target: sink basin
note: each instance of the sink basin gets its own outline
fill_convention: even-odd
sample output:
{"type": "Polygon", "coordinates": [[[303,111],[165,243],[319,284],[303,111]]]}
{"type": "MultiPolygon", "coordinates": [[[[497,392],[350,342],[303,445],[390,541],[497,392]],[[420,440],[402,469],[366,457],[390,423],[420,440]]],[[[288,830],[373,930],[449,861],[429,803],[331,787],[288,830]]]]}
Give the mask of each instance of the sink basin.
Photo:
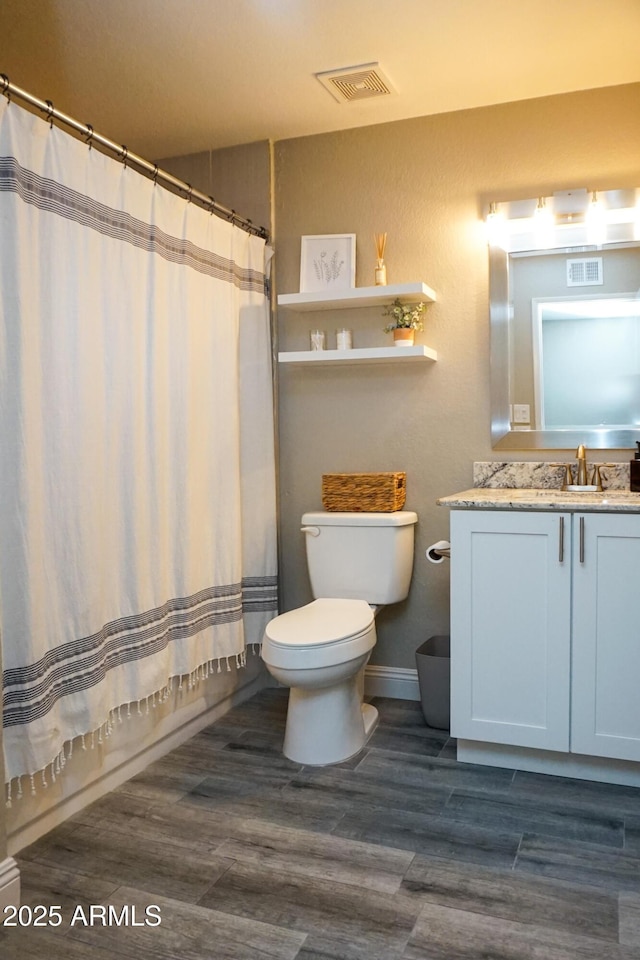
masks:
{"type": "Polygon", "coordinates": [[[569,492],[598,492],[598,487],[594,484],[581,485],[573,484],[571,485],[567,485],[566,490],[569,492]]]}

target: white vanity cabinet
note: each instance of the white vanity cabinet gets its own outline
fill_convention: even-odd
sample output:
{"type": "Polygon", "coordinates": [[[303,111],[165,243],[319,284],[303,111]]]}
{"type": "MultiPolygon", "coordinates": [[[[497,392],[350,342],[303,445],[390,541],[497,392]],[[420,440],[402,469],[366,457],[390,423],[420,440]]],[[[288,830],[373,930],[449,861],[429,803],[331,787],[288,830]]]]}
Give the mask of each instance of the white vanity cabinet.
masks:
{"type": "Polygon", "coordinates": [[[588,755],[640,761],[640,626],[638,613],[640,604],[640,515],[575,514],[573,520],[572,686],[571,752],[588,755]]]}
{"type": "Polygon", "coordinates": [[[462,740],[635,761],[640,761],[640,514],[582,513],[526,510],[452,510],[451,523],[451,733],[462,740]]]}
{"type": "Polygon", "coordinates": [[[571,514],[455,510],[451,515],[451,733],[459,738],[562,751],[569,750],[571,579],[570,538],[571,514]]]}

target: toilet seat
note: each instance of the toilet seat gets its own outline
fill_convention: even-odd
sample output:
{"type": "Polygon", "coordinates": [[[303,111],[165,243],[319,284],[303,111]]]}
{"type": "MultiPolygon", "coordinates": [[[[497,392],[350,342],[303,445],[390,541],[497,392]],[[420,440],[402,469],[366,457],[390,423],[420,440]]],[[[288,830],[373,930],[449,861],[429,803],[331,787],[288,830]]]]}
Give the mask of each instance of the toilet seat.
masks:
{"type": "Polygon", "coordinates": [[[375,633],[374,612],[364,600],[322,598],[278,616],[267,625],[262,646],[262,657],[268,665],[284,667],[304,666],[311,669],[333,663],[345,662],[371,650],[375,643],[375,633]]]}
{"type": "Polygon", "coordinates": [[[312,647],[338,642],[356,637],[369,629],[374,619],[373,612],[370,606],[363,600],[321,598],[301,607],[278,616],[267,625],[265,633],[273,643],[283,646],[299,646],[312,647]]]}

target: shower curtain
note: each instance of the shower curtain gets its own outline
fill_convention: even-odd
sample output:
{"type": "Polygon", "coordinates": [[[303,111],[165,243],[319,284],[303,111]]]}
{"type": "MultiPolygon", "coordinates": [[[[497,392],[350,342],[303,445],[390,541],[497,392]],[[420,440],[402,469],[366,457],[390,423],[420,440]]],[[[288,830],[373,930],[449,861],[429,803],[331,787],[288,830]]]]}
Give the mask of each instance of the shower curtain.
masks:
{"type": "Polygon", "coordinates": [[[103,729],[120,709],[167,696],[174,684],[189,684],[213,671],[244,663],[246,645],[259,643],[265,624],[276,611],[275,481],[270,340],[264,241],[187,202],[15,105],[0,104],[0,620],[3,654],[3,717],[6,779],[22,790],[22,775],[49,777],[64,765],[74,738],[103,729]]]}

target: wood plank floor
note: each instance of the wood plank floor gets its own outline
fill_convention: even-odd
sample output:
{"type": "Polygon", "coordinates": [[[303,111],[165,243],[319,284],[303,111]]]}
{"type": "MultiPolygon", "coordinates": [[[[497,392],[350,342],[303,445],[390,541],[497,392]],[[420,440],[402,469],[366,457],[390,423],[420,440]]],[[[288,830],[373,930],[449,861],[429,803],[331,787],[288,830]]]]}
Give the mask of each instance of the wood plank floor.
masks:
{"type": "Polygon", "coordinates": [[[365,751],[343,765],[325,768],[300,767],[281,756],[287,691],[268,689],[36,843],[19,855],[25,905],[59,905],[64,922],[59,927],[0,929],[0,957],[9,960],[373,960],[640,960],[640,789],[456,763],[455,746],[445,733],[426,728],[418,703],[376,698],[382,722],[365,751]],[[90,926],[90,905],[112,909],[104,926],[97,911],[90,926]]]}

